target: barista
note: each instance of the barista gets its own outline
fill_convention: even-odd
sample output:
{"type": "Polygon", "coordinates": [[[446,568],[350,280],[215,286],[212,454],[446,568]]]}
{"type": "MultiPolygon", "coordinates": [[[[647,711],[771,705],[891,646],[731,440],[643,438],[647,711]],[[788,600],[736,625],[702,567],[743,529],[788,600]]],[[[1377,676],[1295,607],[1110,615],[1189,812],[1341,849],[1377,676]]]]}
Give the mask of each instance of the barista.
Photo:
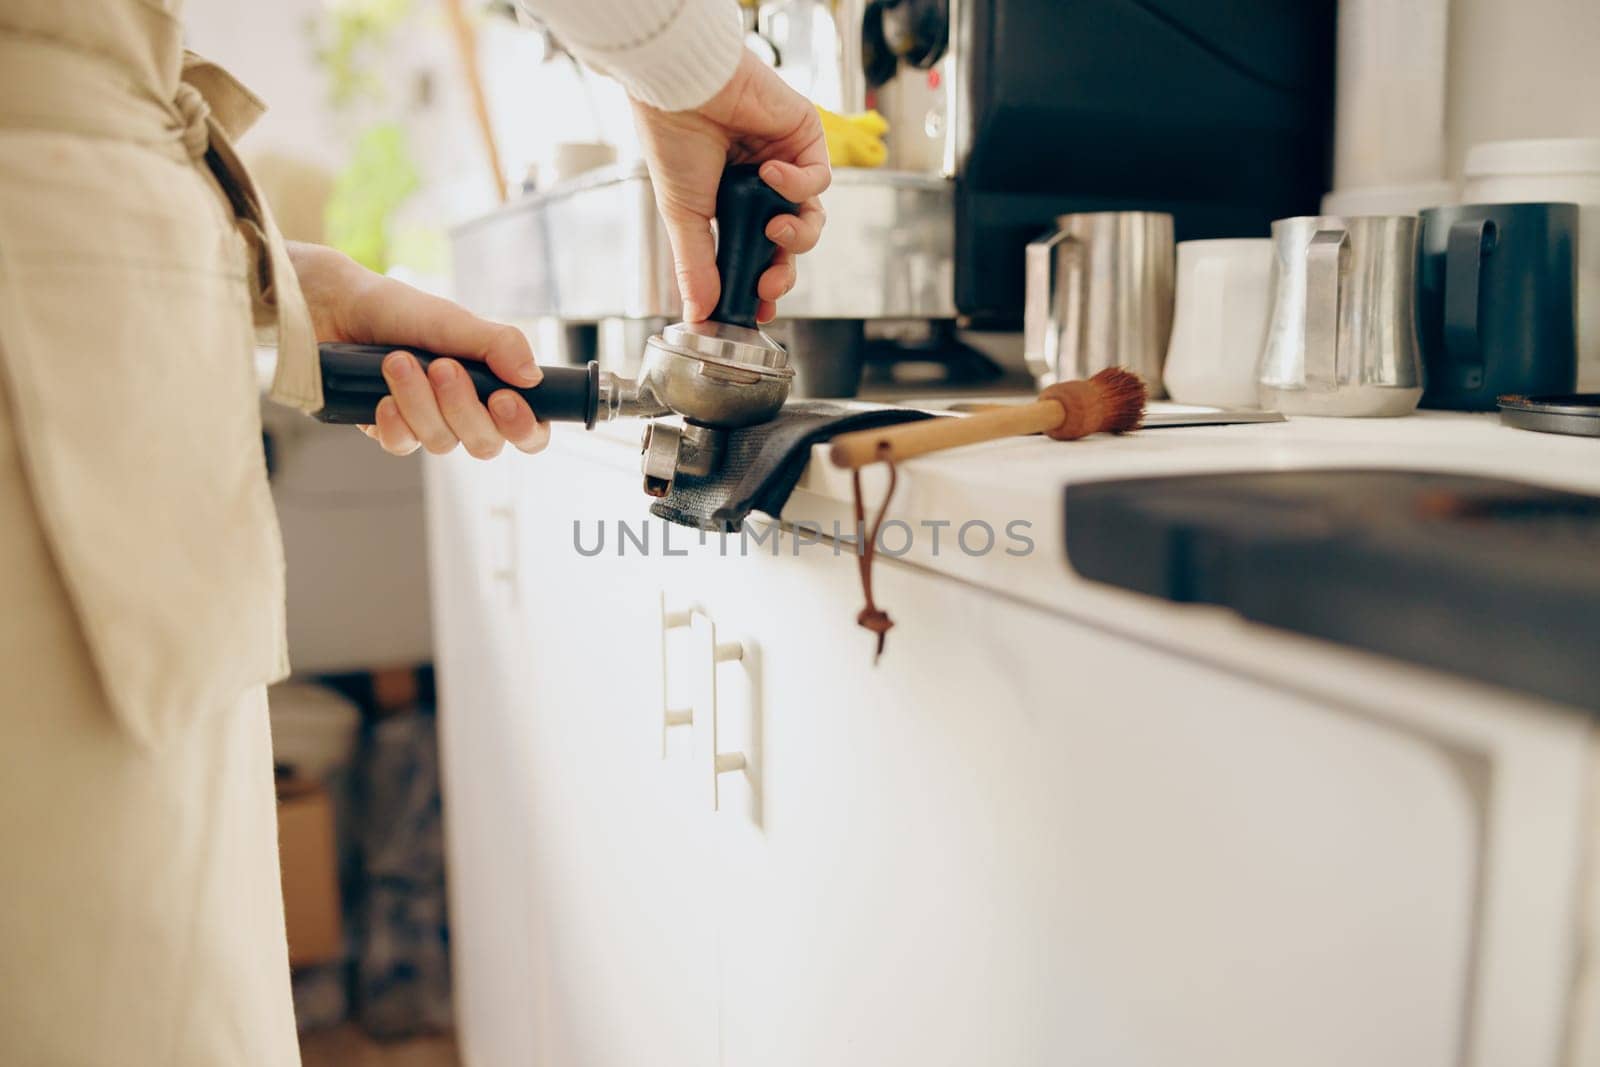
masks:
{"type": "MultiPolygon", "coordinates": [[[[329,249],[284,243],[231,145],[262,107],[221,69],[182,52],[177,0],[8,0],[0,9],[0,668],[8,682],[0,702],[0,990],[0,1063],[293,1065],[297,1059],[280,891],[265,685],[286,674],[281,550],[261,457],[253,352],[257,329],[275,331],[280,352],[273,397],[308,411],[321,405],[317,341],[400,342],[481,361],[513,384],[535,385],[540,374],[523,335],[358,267],[329,249]]],[[[674,250],[688,318],[705,317],[719,296],[709,225],[720,171],[728,160],[761,161],[763,178],[803,210],[768,226],[780,253],[759,282],[765,316],[794,282],[793,256],[816,243],[828,171],[821,128],[809,105],[745,52],[732,0],[537,0],[530,4],[578,56],[628,87],[674,250]]],[[[385,367],[392,392],[369,432],[390,452],[542,448],[548,433],[513,392],[478,403],[458,365],[442,360],[426,372],[400,352],[385,367]]]]}

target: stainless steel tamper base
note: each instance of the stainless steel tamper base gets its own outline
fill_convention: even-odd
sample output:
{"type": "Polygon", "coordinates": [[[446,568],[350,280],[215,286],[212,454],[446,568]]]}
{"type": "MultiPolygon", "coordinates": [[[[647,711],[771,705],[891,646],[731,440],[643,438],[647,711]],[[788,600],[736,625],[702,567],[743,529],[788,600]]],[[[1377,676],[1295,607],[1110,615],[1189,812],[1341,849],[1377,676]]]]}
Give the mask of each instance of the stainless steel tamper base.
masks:
{"type": "Polygon", "coordinates": [[[794,376],[786,351],[758,330],[707,322],[670,326],[646,343],[638,387],[691,423],[718,429],[733,429],[768,421],[778,413],[789,393],[794,376]]]}

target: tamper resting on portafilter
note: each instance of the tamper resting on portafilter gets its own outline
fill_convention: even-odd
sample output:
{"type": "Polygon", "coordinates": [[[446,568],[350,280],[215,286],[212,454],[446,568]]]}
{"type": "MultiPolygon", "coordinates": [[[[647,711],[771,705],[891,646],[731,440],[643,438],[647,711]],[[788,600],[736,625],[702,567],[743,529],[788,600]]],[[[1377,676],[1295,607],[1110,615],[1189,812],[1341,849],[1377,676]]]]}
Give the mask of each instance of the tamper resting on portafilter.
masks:
{"type": "MultiPolygon", "coordinates": [[[[655,422],[646,427],[643,445],[644,488],[651,496],[665,496],[677,474],[707,475],[716,467],[724,432],[772,420],[786,401],[794,375],[785,350],[757,327],[757,282],[776,250],[764,231],[771,218],[798,210],[763,182],[755,165],[735,165],[725,169],[717,196],[718,268],[721,279],[721,300],[707,322],[673,324],[646,342],[639,377],[633,381],[599,370],[597,365],[544,367],[542,383],[531,388],[512,387],[475,360],[460,360],[482,400],[504,388],[520,393],[541,421],[580,421],[588,427],[623,415],[652,418],[676,413],[684,418],[682,428],[655,422]]],[[[324,406],[315,417],[328,423],[371,424],[379,401],[389,392],[381,370],[382,359],[398,347],[413,353],[425,367],[442,356],[406,346],[331,343],[320,345],[324,406]]]]}

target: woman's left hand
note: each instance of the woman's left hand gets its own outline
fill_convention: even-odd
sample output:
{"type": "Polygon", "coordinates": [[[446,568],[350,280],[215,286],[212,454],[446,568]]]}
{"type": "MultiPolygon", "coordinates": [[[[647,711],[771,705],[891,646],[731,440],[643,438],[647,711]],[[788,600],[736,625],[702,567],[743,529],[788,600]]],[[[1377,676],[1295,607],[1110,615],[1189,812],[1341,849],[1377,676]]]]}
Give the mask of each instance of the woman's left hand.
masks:
{"type": "Polygon", "coordinates": [[[459,442],[477,459],[494,458],[508,441],[523,452],[540,452],[549,441],[549,426],[537,421],[525,401],[512,389],[499,390],[484,405],[457,359],[482,361],[504,381],[526,389],[543,379],[525,335],[513,327],[483,320],[456,304],[372,272],[329,247],[290,242],[289,253],[307,301],[318,341],[338,341],[398,346],[384,361],[383,372],[391,393],[378,404],[375,425],[360,428],[393,455],[406,455],[421,447],[436,455],[452,451],[459,442]],[[412,345],[457,358],[437,360],[425,371],[403,346],[412,345]]]}

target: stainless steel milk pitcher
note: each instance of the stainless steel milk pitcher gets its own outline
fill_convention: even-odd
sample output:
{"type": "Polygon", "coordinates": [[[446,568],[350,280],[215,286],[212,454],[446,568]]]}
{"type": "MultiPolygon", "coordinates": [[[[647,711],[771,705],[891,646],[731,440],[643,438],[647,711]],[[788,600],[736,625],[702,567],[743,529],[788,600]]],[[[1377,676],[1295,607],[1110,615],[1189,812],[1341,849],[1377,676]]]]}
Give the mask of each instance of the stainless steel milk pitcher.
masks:
{"type": "Polygon", "coordinates": [[[1305,216],[1274,221],[1274,304],[1258,375],[1261,406],[1288,414],[1346,416],[1387,416],[1408,414],[1418,405],[1423,384],[1414,308],[1418,219],[1414,216],[1305,216]]]}
{"type": "Polygon", "coordinates": [[[1161,396],[1162,369],[1171,330],[1174,296],[1175,251],[1172,215],[1147,212],[1096,212],[1060,216],[1054,232],[1029,244],[1026,253],[1025,348],[1028,367],[1041,385],[1088,376],[1107,367],[1120,366],[1142,375],[1154,396],[1161,396]]]}

